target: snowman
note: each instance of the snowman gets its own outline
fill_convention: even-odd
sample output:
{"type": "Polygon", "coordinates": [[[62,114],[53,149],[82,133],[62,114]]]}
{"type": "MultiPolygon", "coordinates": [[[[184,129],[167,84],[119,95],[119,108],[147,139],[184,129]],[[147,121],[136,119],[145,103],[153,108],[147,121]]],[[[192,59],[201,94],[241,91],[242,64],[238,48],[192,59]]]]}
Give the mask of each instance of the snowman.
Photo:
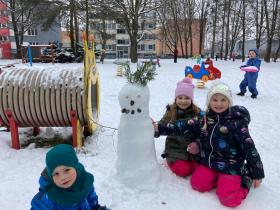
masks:
{"type": "Polygon", "coordinates": [[[138,188],[142,186],[145,187],[153,183],[156,183],[160,176],[160,168],[156,158],[154,139],[154,130],[151,119],[149,115],[149,89],[147,85],[147,81],[153,79],[155,74],[153,69],[146,65],[139,67],[138,65],[136,72],[132,74],[129,66],[126,66],[126,71],[125,75],[129,81],[121,90],[118,97],[121,109],[121,116],[118,128],[117,162],[117,176],[125,185],[138,188]]]}

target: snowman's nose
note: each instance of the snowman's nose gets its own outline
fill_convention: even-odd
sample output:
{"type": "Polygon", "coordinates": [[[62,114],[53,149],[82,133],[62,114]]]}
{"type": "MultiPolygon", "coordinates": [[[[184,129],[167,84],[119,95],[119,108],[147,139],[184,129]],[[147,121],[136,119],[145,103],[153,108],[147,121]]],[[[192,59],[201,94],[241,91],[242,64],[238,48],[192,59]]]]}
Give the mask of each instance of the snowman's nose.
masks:
{"type": "Polygon", "coordinates": [[[135,102],[132,100],[130,102],[131,107],[132,106],[133,106],[135,102]]]}

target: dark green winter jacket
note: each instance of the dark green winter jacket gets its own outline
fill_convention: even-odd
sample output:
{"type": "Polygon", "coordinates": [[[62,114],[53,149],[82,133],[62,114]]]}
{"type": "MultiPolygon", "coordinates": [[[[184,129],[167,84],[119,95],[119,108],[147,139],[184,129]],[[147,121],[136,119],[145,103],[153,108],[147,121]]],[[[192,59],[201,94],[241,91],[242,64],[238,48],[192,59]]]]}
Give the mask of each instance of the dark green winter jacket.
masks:
{"type": "MultiPolygon", "coordinates": [[[[165,145],[165,149],[164,153],[162,157],[166,158],[168,162],[173,162],[177,160],[195,160],[198,158],[197,157],[187,152],[187,148],[190,143],[194,141],[196,141],[197,135],[198,134],[187,134],[189,135],[181,136],[167,136],[165,145]]],[[[193,105],[189,108],[185,110],[181,110],[174,102],[172,105],[167,105],[165,114],[159,122],[159,124],[163,124],[165,125],[173,122],[180,119],[185,119],[187,120],[195,118],[200,118],[200,110],[197,106],[193,105]]]]}

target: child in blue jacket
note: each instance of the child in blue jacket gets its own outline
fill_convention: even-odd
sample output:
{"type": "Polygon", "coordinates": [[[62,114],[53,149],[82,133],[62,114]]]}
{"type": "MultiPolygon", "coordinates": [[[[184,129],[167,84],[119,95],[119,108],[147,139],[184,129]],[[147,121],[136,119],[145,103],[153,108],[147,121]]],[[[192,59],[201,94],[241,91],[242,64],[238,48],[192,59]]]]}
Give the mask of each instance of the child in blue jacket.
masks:
{"type": "Polygon", "coordinates": [[[236,94],[240,96],[245,96],[247,85],[249,90],[252,93],[251,98],[256,99],[258,94],[258,92],[256,86],[258,75],[258,73],[260,69],[261,61],[258,56],[258,50],[256,49],[250,49],[248,55],[249,55],[249,59],[245,65],[241,67],[252,66],[254,66],[258,68],[258,71],[256,72],[246,72],[244,76],[244,78],[241,82],[239,86],[240,89],[240,93],[236,94]]]}
{"type": "Polygon", "coordinates": [[[79,162],[72,145],[60,144],[51,149],[46,155],[46,167],[43,171],[39,180],[40,185],[39,192],[34,197],[31,202],[31,210],[110,210],[104,206],[100,206],[98,202],[98,197],[95,191],[93,184],[94,179],[93,175],[89,173],[85,170],[83,165],[79,162]]]}

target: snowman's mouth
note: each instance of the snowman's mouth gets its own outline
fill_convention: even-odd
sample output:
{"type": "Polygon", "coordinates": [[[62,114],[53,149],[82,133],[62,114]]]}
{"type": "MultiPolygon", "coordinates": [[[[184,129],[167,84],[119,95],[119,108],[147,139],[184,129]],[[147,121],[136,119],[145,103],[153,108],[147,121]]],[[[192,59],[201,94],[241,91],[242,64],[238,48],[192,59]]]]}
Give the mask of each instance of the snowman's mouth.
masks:
{"type": "Polygon", "coordinates": [[[135,110],[131,110],[124,108],[121,110],[122,113],[129,114],[129,113],[133,115],[134,114],[137,112],[140,113],[143,111],[139,108],[137,108],[136,112],[135,110]]]}

